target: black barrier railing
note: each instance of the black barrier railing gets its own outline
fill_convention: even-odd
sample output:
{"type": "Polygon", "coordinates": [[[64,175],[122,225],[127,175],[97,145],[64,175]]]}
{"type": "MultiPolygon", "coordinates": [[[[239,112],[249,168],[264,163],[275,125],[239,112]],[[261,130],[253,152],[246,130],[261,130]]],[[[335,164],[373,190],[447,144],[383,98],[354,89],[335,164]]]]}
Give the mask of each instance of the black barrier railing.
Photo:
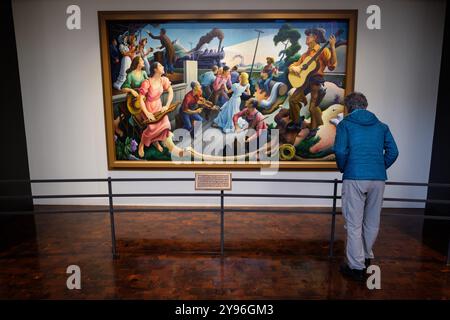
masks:
{"type": "MultiPolygon", "coordinates": [[[[290,210],[285,208],[278,210],[271,208],[258,208],[258,212],[265,213],[275,213],[322,214],[331,215],[329,246],[329,257],[332,258],[334,254],[334,249],[336,222],[336,216],[341,213],[337,211],[337,200],[342,199],[338,194],[338,186],[343,180],[307,179],[233,178],[232,182],[310,183],[333,184],[333,191],[331,195],[272,194],[230,193],[225,193],[223,189],[218,193],[122,193],[114,194],[113,189],[113,182],[194,182],[196,178],[113,178],[109,177],[105,179],[43,179],[0,180],[0,184],[15,183],[43,184],[48,183],[70,183],[107,182],[108,194],[74,194],[66,195],[62,194],[46,195],[12,195],[0,196],[0,200],[15,199],[56,199],[79,198],[108,198],[108,209],[101,209],[28,211],[0,212],[0,214],[41,214],[64,213],[109,213],[110,221],[112,249],[113,258],[118,258],[116,243],[115,220],[115,213],[126,212],[143,212],[147,213],[156,212],[220,212],[220,254],[224,256],[225,236],[225,212],[255,212],[255,209],[225,208],[225,198],[241,197],[248,198],[268,198],[317,199],[328,199],[333,201],[329,211],[322,211],[290,210]],[[114,198],[133,198],[136,197],[216,197],[220,198],[220,208],[162,208],[150,208],[146,207],[134,208],[115,208],[114,198]]],[[[395,198],[384,198],[383,201],[394,202],[408,202],[441,204],[450,205],[450,200],[395,198]]],[[[387,180],[386,185],[444,188],[450,188],[450,184],[435,183],[394,182],[387,180]]],[[[392,213],[381,213],[386,216],[418,217],[425,219],[450,221],[450,216],[441,216],[418,214],[400,214],[392,213]]],[[[450,235],[449,237],[447,259],[447,265],[450,265],[450,235]]]]}

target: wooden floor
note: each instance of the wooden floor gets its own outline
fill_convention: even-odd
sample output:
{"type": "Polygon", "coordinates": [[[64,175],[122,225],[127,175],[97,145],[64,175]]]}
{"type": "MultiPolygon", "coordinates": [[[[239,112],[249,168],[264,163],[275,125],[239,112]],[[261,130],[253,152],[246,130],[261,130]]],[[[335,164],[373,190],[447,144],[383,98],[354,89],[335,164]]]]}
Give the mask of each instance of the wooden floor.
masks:
{"type": "Polygon", "coordinates": [[[450,299],[450,268],[445,266],[445,257],[421,243],[422,218],[383,217],[381,229],[375,249],[376,261],[381,269],[381,290],[368,290],[365,286],[344,279],[337,270],[344,253],[344,232],[341,215],[337,218],[336,259],[327,259],[330,227],[330,217],[326,215],[311,215],[252,213],[227,213],[225,221],[225,257],[219,256],[219,215],[215,213],[121,213],[116,215],[116,228],[119,259],[112,260],[109,217],[106,213],[60,214],[36,214],[36,239],[16,246],[0,253],[0,299],[376,299],[450,299]],[[66,285],[66,268],[73,263],[81,267],[81,290],[67,290],[66,285]]]}

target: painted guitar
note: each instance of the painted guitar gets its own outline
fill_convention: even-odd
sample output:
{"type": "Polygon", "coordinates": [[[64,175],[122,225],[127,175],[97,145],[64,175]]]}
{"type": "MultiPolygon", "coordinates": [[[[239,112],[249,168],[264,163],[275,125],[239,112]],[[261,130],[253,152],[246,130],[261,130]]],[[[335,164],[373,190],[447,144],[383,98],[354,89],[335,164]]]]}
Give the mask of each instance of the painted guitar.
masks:
{"type": "MultiPolygon", "coordinates": [[[[300,72],[296,73],[292,71],[289,71],[288,78],[290,83],[292,87],[297,88],[301,87],[308,81],[310,76],[315,73],[319,70],[320,65],[317,60],[324,49],[329,45],[329,40],[311,57],[309,56],[304,59],[300,65],[300,72]]],[[[333,35],[337,38],[344,30],[340,29],[333,35]]]]}

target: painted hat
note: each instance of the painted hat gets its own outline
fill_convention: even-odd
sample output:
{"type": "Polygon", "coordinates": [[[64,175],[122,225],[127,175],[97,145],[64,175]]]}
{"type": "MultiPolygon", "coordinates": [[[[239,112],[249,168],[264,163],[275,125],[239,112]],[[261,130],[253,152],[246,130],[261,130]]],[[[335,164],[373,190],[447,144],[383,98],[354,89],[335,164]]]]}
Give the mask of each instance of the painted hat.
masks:
{"type": "Polygon", "coordinates": [[[326,41],[325,33],[326,33],[325,29],[321,28],[310,28],[304,31],[307,36],[311,34],[315,35],[317,39],[317,43],[325,43],[326,41]]]}
{"type": "Polygon", "coordinates": [[[127,107],[129,111],[132,115],[135,115],[141,112],[140,99],[136,98],[130,94],[128,94],[127,97],[127,107]]]}

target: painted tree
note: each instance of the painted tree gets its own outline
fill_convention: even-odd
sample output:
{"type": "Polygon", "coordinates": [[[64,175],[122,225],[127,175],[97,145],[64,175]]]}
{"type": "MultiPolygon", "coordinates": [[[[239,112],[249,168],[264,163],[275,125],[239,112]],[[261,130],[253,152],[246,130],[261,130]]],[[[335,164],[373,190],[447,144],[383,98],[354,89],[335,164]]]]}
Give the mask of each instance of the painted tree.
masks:
{"type": "Polygon", "coordinates": [[[285,68],[293,62],[293,57],[300,51],[301,47],[299,40],[301,36],[300,32],[289,24],[284,24],[279,30],[277,34],[275,35],[273,39],[275,46],[280,42],[285,44],[285,48],[278,53],[281,60],[284,56],[283,60],[285,68]],[[289,42],[291,46],[287,47],[287,45],[289,42]]]}

